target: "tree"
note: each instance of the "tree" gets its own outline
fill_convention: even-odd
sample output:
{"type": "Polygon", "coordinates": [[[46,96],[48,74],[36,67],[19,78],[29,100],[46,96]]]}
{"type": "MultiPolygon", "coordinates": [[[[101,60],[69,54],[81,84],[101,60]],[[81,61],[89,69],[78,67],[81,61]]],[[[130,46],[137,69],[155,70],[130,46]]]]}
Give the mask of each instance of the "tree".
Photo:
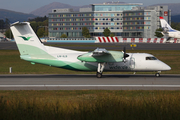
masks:
{"type": "Polygon", "coordinates": [[[104,30],[103,34],[106,38],[107,37],[110,35],[111,31],[107,28],[105,29],[104,30]]]}
{"type": "Polygon", "coordinates": [[[164,30],[161,28],[158,29],[157,28],[154,36],[158,37],[159,38],[163,37],[163,34],[161,32],[164,30]]]}
{"type": "Polygon", "coordinates": [[[5,24],[4,20],[0,20],[0,29],[4,29],[5,28],[5,24]]]}
{"type": "Polygon", "coordinates": [[[9,19],[6,18],[5,21],[5,28],[8,29],[9,29],[10,25],[10,23],[9,19]]]}
{"type": "Polygon", "coordinates": [[[82,30],[82,35],[86,38],[91,38],[89,31],[87,28],[88,27],[83,27],[82,30]]]}
{"type": "Polygon", "coordinates": [[[7,29],[5,33],[5,36],[8,38],[12,39],[13,37],[12,33],[10,29],[7,29]]]}
{"type": "Polygon", "coordinates": [[[112,32],[110,35],[110,37],[114,37],[115,36],[112,32]]]}
{"type": "Polygon", "coordinates": [[[67,38],[67,35],[66,34],[62,34],[60,38],[67,38]]]}
{"type": "Polygon", "coordinates": [[[37,31],[37,36],[40,37],[40,38],[45,36],[45,32],[44,28],[39,28],[37,31]]]}
{"type": "Polygon", "coordinates": [[[30,24],[32,28],[35,32],[36,33],[37,33],[39,26],[37,22],[33,21],[31,22],[30,23],[30,24]]]}
{"type": "Polygon", "coordinates": [[[171,25],[172,28],[178,30],[180,30],[180,22],[178,23],[172,22],[171,25]]]}
{"type": "Polygon", "coordinates": [[[48,36],[48,19],[45,15],[44,17],[38,17],[33,19],[29,19],[30,24],[33,29],[38,36],[39,37],[48,36]],[[41,32],[44,31],[44,33],[41,32]]]}
{"type": "Polygon", "coordinates": [[[34,21],[38,22],[42,22],[48,19],[45,15],[44,17],[38,17],[31,19],[27,20],[30,22],[34,21]]]}

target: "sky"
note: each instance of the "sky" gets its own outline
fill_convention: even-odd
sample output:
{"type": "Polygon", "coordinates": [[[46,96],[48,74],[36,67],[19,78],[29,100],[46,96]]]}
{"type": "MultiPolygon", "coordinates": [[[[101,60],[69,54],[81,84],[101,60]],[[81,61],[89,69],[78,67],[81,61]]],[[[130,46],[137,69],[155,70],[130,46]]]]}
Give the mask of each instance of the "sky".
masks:
{"type": "MultiPolygon", "coordinates": [[[[47,5],[53,2],[58,2],[71,5],[74,6],[79,6],[93,4],[97,3],[101,3],[111,1],[111,0],[0,0],[0,9],[5,9],[14,11],[19,12],[25,13],[29,13],[45,5],[47,5]]],[[[180,3],[180,0],[121,0],[120,2],[133,3],[143,3],[144,6],[152,5],[162,3],[180,3]]],[[[116,1],[113,0],[115,2],[119,1],[118,0],[116,1]]]]}

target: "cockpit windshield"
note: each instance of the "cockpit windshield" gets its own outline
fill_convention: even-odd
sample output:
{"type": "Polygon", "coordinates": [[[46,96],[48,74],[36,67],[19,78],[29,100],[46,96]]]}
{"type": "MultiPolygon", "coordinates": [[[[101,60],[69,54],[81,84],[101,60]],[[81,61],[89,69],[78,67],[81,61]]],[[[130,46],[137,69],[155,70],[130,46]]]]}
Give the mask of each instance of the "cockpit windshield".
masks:
{"type": "Polygon", "coordinates": [[[157,58],[155,57],[146,57],[146,60],[157,60],[157,58]]]}

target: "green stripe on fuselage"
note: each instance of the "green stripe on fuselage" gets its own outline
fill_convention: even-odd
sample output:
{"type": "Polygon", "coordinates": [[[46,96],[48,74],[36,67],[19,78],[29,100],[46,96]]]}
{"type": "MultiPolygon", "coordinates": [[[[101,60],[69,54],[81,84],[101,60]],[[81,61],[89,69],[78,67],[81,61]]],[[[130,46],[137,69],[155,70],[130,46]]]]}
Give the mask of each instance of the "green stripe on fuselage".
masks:
{"type": "MultiPolygon", "coordinates": [[[[88,70],[86,71],[92,70],[96,70],[97,68],[97,66],[94,66],[90,64],[86,63],[82,63],[81,61],[73,62],[69,62],[57,59],[58,58],[54,57],[46,52],[46,51],[43,50],[34,46],[19,44],[18,43],[18,48],[20,49],[23,54],[20,55],[21,59],[34,63],[37,63],[51,66],[65,68],[65,69],[78,70],[88,70]]],[[[76,57],[75,59],[77,59],[76,57]]]]}
{"type": "MultiPolygon", "coordinates": [[[[21,55],[21,59],[31,62],[36,63],[47,65],[51,66],[58,67],[66,69],[75,70],[83,70],[87,71],[96,70],[97,68],[96,64],[95,66],[94,66],[90,64],[81,62],[82,61],[75,62],[71,62],[63,61],[56,59],[45,59],[42,57],[39,59],[36,58],[32,56],[32,57],[28,55],[21,55]]],[[[40,54],[39,56],[41,56],[40,54]]]]}

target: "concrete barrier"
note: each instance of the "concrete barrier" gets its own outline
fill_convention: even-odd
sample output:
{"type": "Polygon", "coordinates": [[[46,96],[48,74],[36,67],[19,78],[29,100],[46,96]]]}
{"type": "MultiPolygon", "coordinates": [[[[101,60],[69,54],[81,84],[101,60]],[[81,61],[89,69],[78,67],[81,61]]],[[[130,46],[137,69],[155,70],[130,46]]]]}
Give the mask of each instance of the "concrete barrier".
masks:
{"type": "Polygon", "coordinates": [[[168,42],[173,43],[180,43],[180,39],[179,41],[177,38],[172,39],[168,41],[167,42],[166,38],[129,38],[113,37],[97,37],[93,38],[62,38],[58,39],[58,38],[45,39],[41,39],[42,42],[57,42],[72,43],[164,43],[168,42]]]}

